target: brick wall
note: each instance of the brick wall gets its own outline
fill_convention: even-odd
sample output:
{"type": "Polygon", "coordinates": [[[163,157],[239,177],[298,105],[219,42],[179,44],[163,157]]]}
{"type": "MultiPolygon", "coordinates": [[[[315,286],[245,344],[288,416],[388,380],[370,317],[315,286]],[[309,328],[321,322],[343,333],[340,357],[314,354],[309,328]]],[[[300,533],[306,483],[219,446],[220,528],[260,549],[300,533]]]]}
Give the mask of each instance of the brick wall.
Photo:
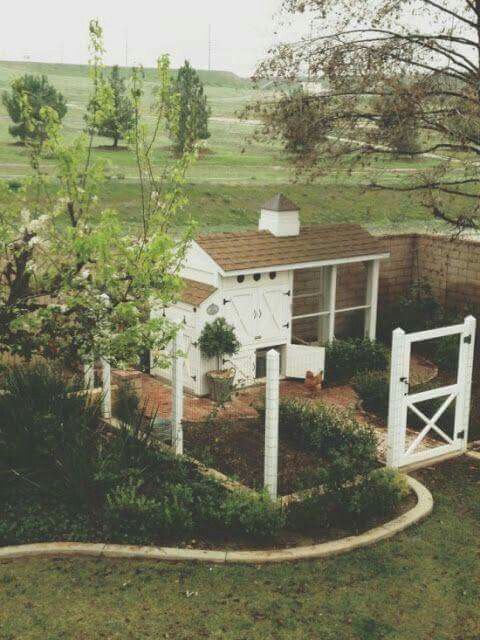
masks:
{"type": "Polygon", "coordinates": [[[480,242],[421,234],[411,234],[409,235],[385,236],[384,239],[389,246],[392,258],[383,262],[381,268],[380,295],[380,305],[391,302],[406,293],[411,283],[420,278],[426,278],[432,286],[435,297],[447,308],[462,312],[480,310],[480,242]]]}

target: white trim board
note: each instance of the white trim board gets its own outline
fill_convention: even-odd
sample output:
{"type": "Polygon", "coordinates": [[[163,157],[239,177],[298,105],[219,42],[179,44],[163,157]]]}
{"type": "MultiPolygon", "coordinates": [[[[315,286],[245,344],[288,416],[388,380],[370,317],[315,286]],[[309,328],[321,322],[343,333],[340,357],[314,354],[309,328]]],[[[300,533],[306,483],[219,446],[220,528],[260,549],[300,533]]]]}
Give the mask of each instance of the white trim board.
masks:
{"type": "Polygon", "coordinates": [[[264,273],[274,271],[278,272],[296,270],[319,267],[332,266],[379,260],[388,259],[391,253],[384,253],[364,256],[359,256],[347,258],[343,258],[332,260],[305,262],[307,263],[296,263],[284,265],[278,265],[260,266],[255,268],[231,270],[225,271],[219,267],[222,276],[227,276],[248,275],[258,273],[264,273]]]}

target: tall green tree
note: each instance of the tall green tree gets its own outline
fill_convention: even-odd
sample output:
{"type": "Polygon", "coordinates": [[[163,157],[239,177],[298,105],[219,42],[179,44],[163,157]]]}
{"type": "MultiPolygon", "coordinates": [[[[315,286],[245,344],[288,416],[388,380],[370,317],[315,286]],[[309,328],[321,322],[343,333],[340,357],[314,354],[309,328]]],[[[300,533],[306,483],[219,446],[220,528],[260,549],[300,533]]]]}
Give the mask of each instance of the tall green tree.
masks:
{"type": "Polygon", "coordinates": [[[104,93],[109,93],[108,108],[100,109],[99,95],[102,95],[102,92],[92,98],[89,103],[86,118],[87,122],[99,136],[107,137],[112,139],[112,147],[115,151],[118,147],[119,140],[126,138],[135,126],[135,112],[133,102],[127,90],[125,79],[121,76],[119,67],[115,64],[112,68],[109,76],[102,80],[104,93]],[[94,113],[96,117],[93,118],[94,113]]]}
{"type": "Polygon", "coordinates": [[[169,133],[174,143],[174,150],[177,155],[191,151],[197,141],[209,138],[208,121],[211,111],[207,101],[203,85],[197,72],[186,60],[184,64],[178,71],[177,76],[173,84],[173,98],[172,103],[178,111],[178,115],[169,124],[169,133]]]}
{"type": "Polygon", "coordinates": [[[14,137],[18,137],[23,144],[29,141],[42,144],[46,139],[47,135],[44,118],[41,117],[41,110],[47,108],[52,109],[56,114],[57,119],[61,121],[67,113],[67,106],[64,96],[50,83],[46,75],[36,75],[26,74],[11,81],[11,91],[5,91],[2,96],[2,101],[10,117],[14,124],[9,127],[10,134],[14,137]]]}

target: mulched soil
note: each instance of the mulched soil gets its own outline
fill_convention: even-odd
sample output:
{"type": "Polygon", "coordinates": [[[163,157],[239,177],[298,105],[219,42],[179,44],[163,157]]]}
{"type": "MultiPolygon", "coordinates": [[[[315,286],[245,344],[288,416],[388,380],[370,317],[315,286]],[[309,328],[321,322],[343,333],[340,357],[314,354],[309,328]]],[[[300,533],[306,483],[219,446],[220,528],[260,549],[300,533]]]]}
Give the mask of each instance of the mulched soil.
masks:
{"type": "MultiPolygon", "coordinates": [[[[214,468],[252,488],[262,488],[264,480],[264,426],[257,420],[238,420],[234,421],[221,421],[198,423],[184,423],[184,434],[185,452],[210,467],[214,468]]],[[[315,470],[320,462],[318,457],[291,447],[288,443],[280,441],[279,447],[278,488],[281,495],[290,494],[299,488],[299,478],[315,470]]]]}

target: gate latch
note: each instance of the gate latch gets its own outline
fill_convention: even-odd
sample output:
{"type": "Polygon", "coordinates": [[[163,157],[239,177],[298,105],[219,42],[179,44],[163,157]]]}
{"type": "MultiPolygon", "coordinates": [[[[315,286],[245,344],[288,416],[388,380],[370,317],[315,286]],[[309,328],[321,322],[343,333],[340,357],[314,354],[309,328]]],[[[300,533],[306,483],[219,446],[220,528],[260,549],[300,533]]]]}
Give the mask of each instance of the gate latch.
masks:
{"type": "Polygon", "coordinates": [[[470,335],[464,337],[463,342],[467,344],[471,344],[472,340],[472,336],[470,335]]]}
{"type": "Polygon", "coordinates": [[[400,382],[402,382],[407,386],[407,390],[405,395],[407,395],[408,394],[410,390],[410,386],[409,381],[407,377],[401,377],[400,380],[400,382]]]}
{"type": "Polygon", "coordinates": [[[465,430],[461,431],[457,434],[457,438],[460,439],[464,439],[465,437],[465,431],[463,431],[465,430]]]}

